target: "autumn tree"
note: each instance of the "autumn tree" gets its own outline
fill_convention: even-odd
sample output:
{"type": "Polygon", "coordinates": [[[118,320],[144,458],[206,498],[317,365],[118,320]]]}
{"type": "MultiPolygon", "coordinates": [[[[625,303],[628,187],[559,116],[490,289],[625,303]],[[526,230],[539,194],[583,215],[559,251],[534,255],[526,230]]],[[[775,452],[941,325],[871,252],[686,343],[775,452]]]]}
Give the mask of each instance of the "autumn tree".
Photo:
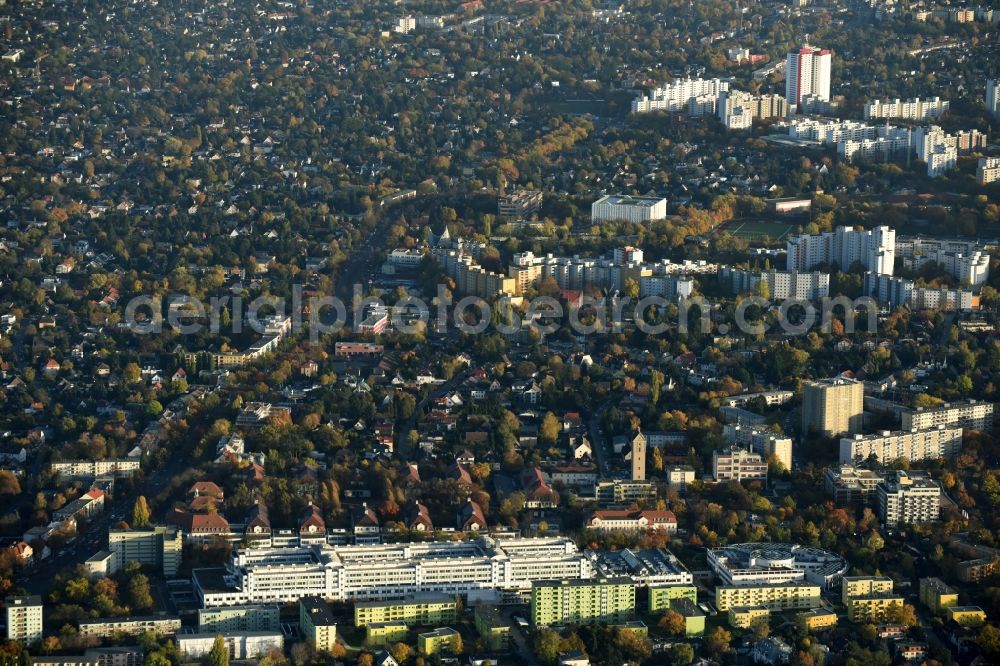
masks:
{"type": "Polygon", "coordinates": [[[679,636],[685,633],[686,629],[686,622],[684,616],[673,610],[668,610],[660,619],[658,623],[658,627],[669,636],[679,636]]]}
{"type": "Polygon", "coordinates": [[[145,496],[141,495],[136,499],[133,507],[132,518],[132,528],[143,527],[148,527],[151,523],[151,513],[145,496]]]}
{"type": "Polygon", "coordinates": [[[220,634],[215,637],[212,648],[202,661],[203,666],[229,666],[229,650],[222,635],[220,634]]]}

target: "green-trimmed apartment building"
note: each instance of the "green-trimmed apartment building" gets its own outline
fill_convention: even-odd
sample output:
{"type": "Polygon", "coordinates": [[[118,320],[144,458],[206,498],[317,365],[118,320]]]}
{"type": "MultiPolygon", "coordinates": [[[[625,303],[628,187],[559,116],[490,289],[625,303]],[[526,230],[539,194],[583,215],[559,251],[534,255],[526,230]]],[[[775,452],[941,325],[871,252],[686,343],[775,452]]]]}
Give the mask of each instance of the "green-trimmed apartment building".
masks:
{"type": "Polygon", "coordinates": [[[671,601],[676,599],[685,598],[693,603],[697,603],[697,590],[695,586],[691,585],[673,585],[669,586],[663,586],[651,587],[648,589],[649,597],[649,609],[650,613],[662,613],[667,611],[671,606],[671,601]]]}
{"type": "Polygon", "coordinates": [[[459,632],[452,628],[448,627],[443,627],[430,632],[418,634],[418,647],[419,651],[429,656],[440,653],[456,653],[460,651],[461,647],[461,636],[459,632]]]}
{"type": "Polygon", "coordinates": [[[532,622],[536,626],[599,623],[621,623],[631,620],[635,614],[636,596],[635,584],[630,578],[617,578],[541,581],[532,584],[530,605],[532,622]]]}
{"type": "Polygon", "coordinates": [[[371,624],[394,622],[402,622],[409,626],[425,626],[446,624],[456,622],[458,614],[458,601],[456,597],[433,593],[427,593],[413,596],[404,600],[361,602],[355,603],[355,627],[364,627],[371,624]]]}
{"type": "Polygon", "coordinates": [[[370,646],[383,646],[400,641],[404,640],[408,637],[409,629],[405,623],[396,621],[397,622],[374,623],[366,626],[366,644],[370,646]]]}
{"type": "Polygon", "coordinates": [[[299,614],[300,626],[304,637],[312,643],[316,650],[332,652],[336,644],[337,634],[336,621],[330,608],[324,600],[317,596],[307,596],[301,598],[299,604],[299,614]]]}
{"type": "Polygon", "coordinates": [[[474,612],[474,625],[486,644],[488,650],[494,652],[506,652],[509,646],[511,627],[510,623],[504,619],[498,607],[486,605],[476,605],[474,612]]]}

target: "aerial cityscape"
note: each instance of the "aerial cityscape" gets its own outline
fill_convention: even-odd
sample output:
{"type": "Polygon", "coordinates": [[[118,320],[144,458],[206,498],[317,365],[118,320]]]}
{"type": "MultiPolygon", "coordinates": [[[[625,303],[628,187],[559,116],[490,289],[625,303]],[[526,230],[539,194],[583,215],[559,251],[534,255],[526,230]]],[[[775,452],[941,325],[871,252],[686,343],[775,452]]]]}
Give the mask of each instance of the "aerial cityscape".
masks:
{"type": "Polygon", "coordinates": [[[1000,289],[1000,0],[970,0],[110,0],[0,0],[0,666],[173,666],[177,665],[512,666],[734,665],[853,666],[1000,664],[1000,289]]]}

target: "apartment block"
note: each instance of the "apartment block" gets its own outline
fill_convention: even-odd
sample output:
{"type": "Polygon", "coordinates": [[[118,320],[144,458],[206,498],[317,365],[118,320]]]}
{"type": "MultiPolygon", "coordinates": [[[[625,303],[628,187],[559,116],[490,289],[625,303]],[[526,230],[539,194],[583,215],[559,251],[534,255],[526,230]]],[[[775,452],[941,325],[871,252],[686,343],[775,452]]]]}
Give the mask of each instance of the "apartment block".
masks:
{"type": "Polygon", "coordinates": [[[948,111],[950,103],[937,97],[930,99],[911,98],[903,101],[898,98],[891,100],[875,100],[865,105],[864,110],[864,116],[866,120],[875,119],[899,119],[922,120],[937,118],[948,111]]]}
{"type": "Polygon", "coordinates": [[[599,481],[595,487],[595,495],[598,502],[601,506],[628,504],[653,499],[656,495],[656,485],[650,481],[633,481],[621,479],[599,481]]]}
{"type": "Polygon", "coordinates": [[[724,266],[719,269],[719,282],[732,293],[754,292],[762,281],[766,286],[767,298],[778,301],[787,299],[804,300],[817,300],[829,295],[830,274],[817,271],[810,272],[769,270],[757,272],[724,266]]]}
{"type": "Polygon", "coordinates": [[[813,48],[807,44],[795,51],[789,52],[786,59],[786,84],[785,97],[791,105],[798,107],[810,99],[830,102],[830,81],[832,62],[832,54],[829,50],[813,48]]]}
{"type": "Polygon", "coordinates": [[[986,623],[987,616],[984,610],[977,606],[956,606],[947,607],[946,614],[947,619],[960,625],[967,627],[977,627],[986,623]]]}
{"type": "Polygon", "coordinates": [[[919,579],[919,598],[922,603],[935,613],[943,613],[947,608],[958,605],[959,597],[957,590],[951,587],[938,578],[933,577],[919,579]]]}
{"type": "Polygon", "coordinates": [[[813,432],[829,437],[840,434],[860,432],[863,425],[863,383],[852,379],[839,377],[825,380],[806,382],[803,386],[802,427],[805,432],[813,432]]]}
{"type": "Polygon", "coordinates": [[[110,475],[126,477],[130,477],[140,470],[140,461],[136,459],[111,459],[107,460],[83,460],[55,461],[51,463],[51,471],[65,477],[86,478],[110,475]]]}
{"type": "Polygon", "coordinates": [[[713,477],[717,482],[767,481],[768,464],[760,454],[751,451],[733,447],[722,451],[713,451],[713,477]]]}
{"type": "Polygon", "coordinates": [[[735,607],[763,607],[769,610],[807,609],[820,606],[821,586],[805,583],[789,582],[782,583],[733,586],[725,585],[716,587],[716,607],[723,612],[735,607]]]}
{"type": "Polygon", "coordinates": [[[158,526],[149,528],[121,529],[109,529],[109,549],[112,554],[111,569],[112,574],[122,569],[129,561],[161,568],[165,577],[170,578],[176,576],[182,558],[183,538],[181,530],[175,526],[158,526]]]}
{"type": "Polygon", "coordinates": [[[851,506],[860,507],[874,504],[878,485],[885,480],[883,476],[871,470],[842,465],[838,468],[828,468],[824,474],[825,485],[837,506],[851,506]]]}
{"type": "Polygon", "coordinates": [[[690,112],[693,103],[700,116],[715,113],[715,101],[721,93],[729,90],[729,82],[717,78],[708,80],[686,78],[652,90],[648,96],[639,96],[632,101],[631,108],[632,113],[646,113],[655,111],[690,112]]]}
{"type": "Polygon", "coordinates": [[[27,646],[43,638],[43,603],[40,596],[10,596],[5,599],[5,613],[6,639],[13,641],[20,641],[27,646]]]}
{"type": "Polygon", "coordinates": [[[455,629],[448,627],[435,629],[434,631],[418,634],[418,640],[417,645],[420,652],[429,656],[444,653],[452,653],[457,652],[461,643],[461,635],[455,629]]]}
{"type": "Polygon", "coordinates": [[[283,635],[279,632],[246,632],[234,634],[178,634],[175,639],[178,651],[183,659],[191,661],[200,659],[205,656],[211,651],[217,636],[221,635],[231,660],[239,660],[258,659],[266,655],[272,650],[282,651],[284,647],[283,635]]]}
{"type": "Polygon", "coordinates": [[[722,433],[728,442],[746,446],[766,460],[773,458],[788,470],[792,470],[793,442],[791,438],[780,435],[769,429],[743,426],[736,424],[726,424],[722,433]]]}
{"type": "Polygon", "coordinates": [[[355,626],[362,627],[372,624],[379,624],[391,622],[402,622],[409,626],[427,626],[457,621],[458,603],[456,597],[441,594],[427,593],[399,601],[385,601],[359,602],[355,604],[355,626]]]}
{"type": "Polygon", "coordinates": [[[841,269],[846,270],[856,262],[860,262],[868,271],[888,275],[893,273],[895,254],[895,231],[886,226],[881,226],[866,230],[857,230],[847,227],[839,227],[832,232],[827,232],[817,235],[804,234],[790,238],[786,241],[787,259],[787,270],[802,272],[812,271],[822,265],[836,263],[841,269]]]}
{"type": "Polygon", "coordinates": [[[534,190],[520,189],[508,195],[499,197],[498,200],[498,215],[502,217],[511,218],[517,218],[526,217],[539,210],[542,204],[543,198],[542,192],[534,190]]]}
{"type": "Polygon", "coordinates": [[[538,581],[532,585],[530,606],[532,622],[536,626],[620,622],[631,619],[635,611],[635,585],[629,577],[591,580],[538,581]]]}
{"type": "Polygon", "coordinates": [[[972,309],[979,301],[969,289],[960,289],[919,287],[913,280],[868,272],[865,276],[864,285],[864,294],[873,297],[881,304],[890,308],[905,305],[915,310],[925,309],[949,311],[972,309]]]}
{"type": "Polygon", "coordinates": [[[913,462],[957,456],[961,449],[963,432],[962,428],[942,426],[926,430],[906,431],[882,431],[867,435],[857,434],[850,438],[841,438],[840,443],[840,464],[848,464],[866,461],[873,457],[879,464],[884,465],[901,459],[913,462]]]}
{"type": "Polygon", "coordinates": [[[837,625],[838,617],[836,613],[825,609],[818,608],[809,610],[798,614],[797,617],[807,631],[813,631],[832,627],[837,625]]]}
{"type": "Polygon", "coordinates": [[[244,605],[240,606],[198,609],[198,632],[203,633],[234,633],[255,632],[259,631],[272,632],[280,631],[280,608],[276,605],[244,605]]]}
{"type": "Polygon", "coordinates": [[[964,428],[987,431],[993,431],[994,415],[994,404],[973,400],[963,402],[947,403],[936,407],[920,408],[904,411],[901,417],[903,430],[924,430],[944,426],[964,428]]]}
{"type": "Polygon", "coordinates": [[[305,638],[319,651],[331,652],[335,647],[337,640],[337,632],[336,621],[330,608],[322,598],[311,596],[300,598],[299,605],[299,619],[302,632],[305,638]]]}
{"type": "Polygon", "coordinates": [[[474,624],[479,634],[483,639],[488,651],[499,652],[507,652],[510,640],[511,624],[503,616],[499,607],[486,605],[477,605],[474,610],[474,624]]]}
{"type": "Polygon", "coordinates": [[[891,578],[879,576],[856,576],[842,578],[842,600],[848,611],[848,618],[854,622],[884,622],[893,608],[902,606],[904,602],[903,597],[893,594],[893,582],[891,578]]]}
{"type": "Polygon", "coordinates": [[[680,614],[685,619],[685,636],[690,638],[704,635],[705,629],[706,615],[695,602],[686,597],[681,597],[670,600],[669,609],[680,614]]]}
{"type": "Polygon", "coordinates": [[[651,586],[648,590],[649,597],[648,601],[650,613],[662,613],[669,609],[672,601],[683,598],[695,603],[697,602],[697,588],[692,585],[670,585],[666,586],[651,586]]]}
{"type": "Polygon", "coordinates": [[[753,606],[751,607],[734,607],[729,609],[728,614],[728,621],[731,627],[745,630],[750,629],[757,625],[767,623],[770,618],[770,610],[761,606],[753,606]]]}
{"type": "Polygon", "coordinates": [[[370,646],[378,646],[385,645],[407,639],[409,632],[409,628],[404,622],[388,622],[369,625],[365,628],[366,636],[365,643],[370,646]]]}
{"type": "Polygon", "coordinates": [[[979,158],[977,168],[977,183],[980,185],[985,185],[1000,181],[1000,157],[979,158]]]}
{"type": "Polygon", "coordinates": [[[181,621],[178,616],[145,616],[102,618],[79,621],[79,635],[103,638],[109,638],[120,634],[135,636],[145,633],[160,635],[174,635],[181,629],[181,621]]]}
{"type": "Polygon", "coordinates": [[[941,489],[938,483],[923,475],[901,471],[896,471],[894,476],[879,484],[876,491],[876,507],[878,516],[887,527],[894,527],[900,524],[909,524],[933,521],[938,519],[940,512],[941,489]]]}

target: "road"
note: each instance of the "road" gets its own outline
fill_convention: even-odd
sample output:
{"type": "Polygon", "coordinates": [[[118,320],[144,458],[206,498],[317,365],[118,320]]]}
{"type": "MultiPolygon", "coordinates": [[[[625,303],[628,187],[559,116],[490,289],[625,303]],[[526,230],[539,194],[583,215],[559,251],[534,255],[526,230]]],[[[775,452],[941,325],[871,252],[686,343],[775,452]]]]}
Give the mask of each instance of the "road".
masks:
{"type": "Polygon", "coordinates": [[[599,475],[602,479],[608,475],[608,463],[610,456],[608,449],[608,441],[601,427],[601,422],[605,413],[611,407],[611,401],[608,400],[598,406],[590,417],[589,424],[589,430],[592,448],[598,467],[599,475]]]}

